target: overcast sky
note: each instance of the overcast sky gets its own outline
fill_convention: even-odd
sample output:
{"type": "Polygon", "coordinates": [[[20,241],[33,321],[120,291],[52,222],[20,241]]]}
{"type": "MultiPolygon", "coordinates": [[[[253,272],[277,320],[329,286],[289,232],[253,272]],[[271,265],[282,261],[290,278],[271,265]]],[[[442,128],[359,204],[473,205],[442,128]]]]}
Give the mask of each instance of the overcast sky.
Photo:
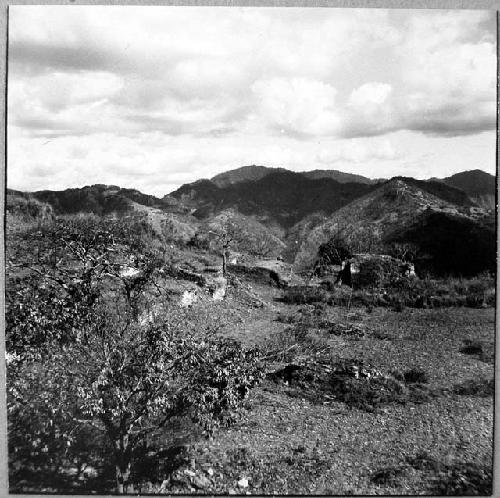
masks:
{"type": "Polygon", "coordinates": [[[249,164],[286,167],[292,170],[336,169],[372,177],[411,176],[419,178],[442,177],[468,169],[480,169],[495,174],[495,148],[496,26],[494,12],[468,11],[407,11],[301,8],[45,6],[10,6],[9,13],[8,146],[8,187],[24,190],[60,189],[98,183],[115,184],[162,196],[184,183],[249,164]]]}

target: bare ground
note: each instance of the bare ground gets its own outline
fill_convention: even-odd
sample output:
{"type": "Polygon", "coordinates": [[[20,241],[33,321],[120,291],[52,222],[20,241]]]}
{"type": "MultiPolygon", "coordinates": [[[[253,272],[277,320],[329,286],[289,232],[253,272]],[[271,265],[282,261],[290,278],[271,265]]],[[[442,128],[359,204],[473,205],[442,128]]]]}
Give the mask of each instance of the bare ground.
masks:
{"type": "MultiPolygon", "coordinates": [[[[425,373],[427,390],[434,394],[423,402],[387,403],[373,413],[352,407],[331,397],[314,399],[305,387],[302,396],[299,388],[291,392],[288,385],[267,380],[252,393],[242,420],[235,426],[221,430],[210,441],[201,440],[191,448],[197,472],[205,472],[208,480],[204,489],[191,488],[193,492],[252,494],[272,493],[287,494],[480,494],[488,490],[492,455],[493,429],[493,399],[492,392],[495,313],[493,309],[450,308],[437,310],[404,309],[401,313],[378,307],[374,311],[326,307],[325,316],[330,322],[356,326],[363,334],[356,336],[329,333],[328,329],[317,331],[328,343],[334,356],[362,360],[384,372],[418,370],[425,373]],[[466,345],[471,343],[478,347],[467,350],[466,345]]],[[[253,290],[267,303],[263,307],[245,308],[233,294],[223,304],[235,319],[225,331],[250,346],[262,344],[270,337],[286,329],[287,325],[276,318],[296,314],[298,307],[278,302],[280,290],[256,286],[253,290]]]]}

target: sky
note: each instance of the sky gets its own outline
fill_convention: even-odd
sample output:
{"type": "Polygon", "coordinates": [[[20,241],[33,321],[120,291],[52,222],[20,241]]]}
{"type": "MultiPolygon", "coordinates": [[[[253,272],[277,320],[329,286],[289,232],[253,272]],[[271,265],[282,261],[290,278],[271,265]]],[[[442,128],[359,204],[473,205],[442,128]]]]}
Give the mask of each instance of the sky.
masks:
{"type": "Polygon", "coordinates": [[[96,183],[112,184],[162,196],[187,183],[245,165],[256,164],[293,170],[334,169],[375,178],[388,178],[398,175],[420,178],[443,177],[465,170],[480,169],[495,174],[496,76],[496,25],[494,12],[471,11],[248,7],[10,6],[9,15],[7,186],[26,191],[79,187],[96,183]]]}

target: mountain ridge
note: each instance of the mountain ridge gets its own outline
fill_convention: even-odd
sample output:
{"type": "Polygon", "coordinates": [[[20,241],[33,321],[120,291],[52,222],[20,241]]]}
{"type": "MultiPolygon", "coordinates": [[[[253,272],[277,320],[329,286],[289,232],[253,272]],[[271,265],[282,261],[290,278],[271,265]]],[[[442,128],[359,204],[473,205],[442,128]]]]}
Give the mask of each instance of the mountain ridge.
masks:
{"type": "MultiPolygon", "coordinates": [[[[444,240],[451,244],[463,246],[465,252],[468,243],[491,260],[491,236],[496,232],[491,210],[483,208],[463,190],[439,180],[419,180],[409,177],[397,177],[378,183],[369,184],[352,182],[342,183],[331,178],[312,179],[291,171],[276,169],[270,172],[266,168],[265,175],[257,179],[228,183],[222,177],[222,188],[207,178],[185,185],[161,198],[132,189],[100,184],[57,191],[44,190],[28,193],[7,189],[7,209],[8,223],[20,223],[47,220],[62,214],[92,213],[96,215],[140,216],[170,240],[183,244],[207,244],[207,230],[220,229],[226,219],[239,234],[241,250],[284,257],[298,268],[305,269],[313,264],[319,246],[340,230],[357,252],[386,251],[385,245],[391,241],[422,241],[423,249],[433,252],[433,261],[441,261],[438,266],[446,269],[446,258],[442,258],[432,239],[444,240]],[[466,245],[459,242],[468,238],[473,237],[466,245]],[[432,238],[425,232],[427,226],[432,232],[432,238]]],[[[473,171],[464,175],[468,183],[477,174],[473,171]]],[[[454,260],[464,261],[463,253],[454,260]]],[[[490,178],[479,173],[491,184],[490,178]]]]}

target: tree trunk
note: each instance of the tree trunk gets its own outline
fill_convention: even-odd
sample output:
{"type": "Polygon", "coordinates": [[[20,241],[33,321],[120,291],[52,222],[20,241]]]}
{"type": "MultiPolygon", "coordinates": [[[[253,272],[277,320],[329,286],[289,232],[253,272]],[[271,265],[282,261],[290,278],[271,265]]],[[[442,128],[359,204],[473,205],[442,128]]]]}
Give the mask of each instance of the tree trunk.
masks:
{"type": "Polygon", "coordinates": [[[125,494],[129,492],[133,492],[133,488],[129,482],[131,466],[130,462],[127,462],[124,467],[118,464],[116,466],[116,472],[117,492],[120,494],[125,494]]]}
{"type": "Polygon", "coordinates": [[[223,276],[227,275],[226,274],[227,263],[226,262],[226,253],[224,249],[222,253],[223,269],[223,276]]]}
{"type": "Polygon", "coordinates": [[[129,481],[131,469],[131,453],[129,443],[129,435],[122,435],[118,440],[114,441],[115,449],[115,457],[116,461],[115,466],[116,475],[117,491],[120,494],[124,494],[129,492],[133,492],[133,488],[129,481]]]}

